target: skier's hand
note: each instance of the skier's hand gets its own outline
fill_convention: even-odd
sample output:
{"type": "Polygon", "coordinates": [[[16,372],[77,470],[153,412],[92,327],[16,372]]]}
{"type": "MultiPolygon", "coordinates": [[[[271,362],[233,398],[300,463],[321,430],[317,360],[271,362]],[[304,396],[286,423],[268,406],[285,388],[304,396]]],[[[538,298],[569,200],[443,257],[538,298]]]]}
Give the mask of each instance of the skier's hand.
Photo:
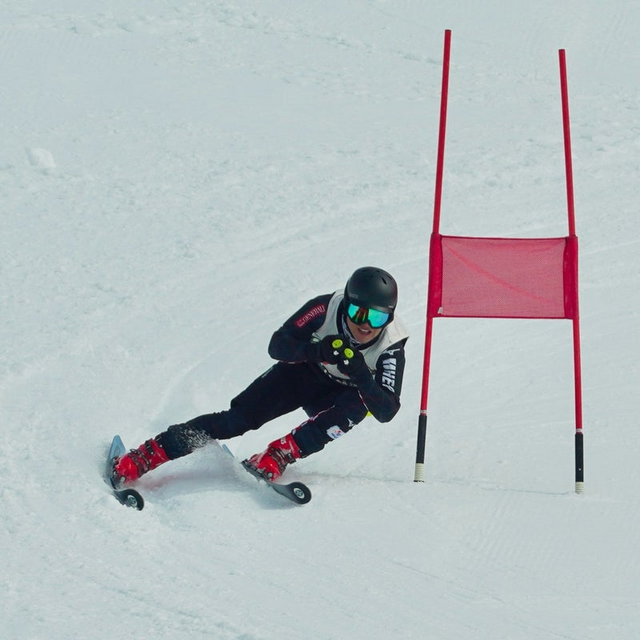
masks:
{"type": "Polygon", "coordinates": [[[351,377],[362,371],[366,366],[364,358],[361,352],[348,347],[346,347],[341,351],[337,365],[338,370],[342,373],[351,377]]]}
{"type": "Polygon", "coordinates": [[[337,335],[329,335],[318,342],[313,344],[314,349],[309,361],[320,362],[324,362],[330,364],[337,364],[343,351],[348,344],[347,340],[343,336],[337,335]]]}

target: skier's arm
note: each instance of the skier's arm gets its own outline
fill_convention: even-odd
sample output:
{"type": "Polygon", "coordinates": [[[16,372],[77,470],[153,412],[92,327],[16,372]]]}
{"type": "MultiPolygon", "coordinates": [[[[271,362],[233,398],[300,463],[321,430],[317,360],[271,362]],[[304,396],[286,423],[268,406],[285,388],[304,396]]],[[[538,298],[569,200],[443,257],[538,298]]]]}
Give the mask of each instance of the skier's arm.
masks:
{"type": "Polygon", "coordinates": [[[327,307],[332,294],[320,296],[309,301],[287,320],[273,335],[269,343],[268,352],[271,357],[277,360],[290,363],[296,363],[309,361],[314,362],[318,360],[318,345],[310,342],[313,333],[321,327],[326,317],[327,307]]]}
{"type": "Polygon", "coordinates": [[[365,365],[350,375],[351,380],[356,383],[361,399],[371,414],[380,422],[388,422],[395,416],[400,407],[400,396],[405,363],[404,340],[386,350],[379,356],[376,366],[376,371],[372,374],[365,365]]]}

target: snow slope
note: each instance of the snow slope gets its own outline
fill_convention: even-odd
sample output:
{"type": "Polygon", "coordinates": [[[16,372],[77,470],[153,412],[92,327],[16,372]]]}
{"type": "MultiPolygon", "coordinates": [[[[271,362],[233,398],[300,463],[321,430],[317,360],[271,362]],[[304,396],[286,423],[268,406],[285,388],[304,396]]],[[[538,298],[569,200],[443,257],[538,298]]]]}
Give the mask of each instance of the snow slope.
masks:
{"type": "MultiPolygon", "coordinates": [[[[633,429],[637,411],[640,219],[636,211],[639,176],[640,8],[633,0],[519,3],[497,0],[482,2],[217,0],[47,3],[0,0],[0,309],[0,479],[1,509],[0,637],[15,640],[86,638],[379,640],[422,637],[437,640],[637,639],[640,634],[637,468],[640,441],[633,429]],[[411,331],[402,411],[390,425],[366,421],[344,439],[286,472],[312,486],[314,501],[294,508],[245,477],[213,446],[166,466],[139,482],[148,504],[140,514],[115,503],[98,476],[109,440],[117,431],[131,447],[171,424],[227,405],[230,398],[271,364],[265,347],[274,329],[308,297],[341,287],[351,270],[372,263],[393,271],[401,287],[400,313],[411,331]],[[433,202],[443,31],[453,31],[450,97],[442,233],[523,237],[566,235],[565,194],[557,49],[567,49],[580,261],[586,494],[574,495],[571,330],[568,322],[445,320],[435,322],[425,485],[412,482],[422,363],[428,242],[433,202]]],[[[296,413],[229,443],[238,456],[247,456],[299,423],[296,413]]]]}

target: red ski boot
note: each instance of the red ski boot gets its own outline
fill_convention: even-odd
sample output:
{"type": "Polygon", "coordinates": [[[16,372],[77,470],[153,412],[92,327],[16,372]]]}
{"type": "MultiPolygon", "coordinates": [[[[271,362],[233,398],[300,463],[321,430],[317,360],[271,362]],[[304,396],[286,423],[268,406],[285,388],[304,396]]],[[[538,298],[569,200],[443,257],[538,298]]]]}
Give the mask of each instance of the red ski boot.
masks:
{"type": "Polygon", "coordinates": [[[121,487],[130,484],[138,479],[147,472],[156,468],[169,460],[164,450],[155,439],[150,439],[145,442],[136,449],[132,449],[127,453],[115,460],[112,472],[112,478],[116,487],[121,487]]]}
{"type": "Polygon", "coordinates": [[[264,452],[254,455],[248,459],[248,463],[268,479],[272,481],[280,477],[288,465],[294,462],[301,457],[300,449],[294,440],[291,433],[269,444],[267,448],[264,452]]]}

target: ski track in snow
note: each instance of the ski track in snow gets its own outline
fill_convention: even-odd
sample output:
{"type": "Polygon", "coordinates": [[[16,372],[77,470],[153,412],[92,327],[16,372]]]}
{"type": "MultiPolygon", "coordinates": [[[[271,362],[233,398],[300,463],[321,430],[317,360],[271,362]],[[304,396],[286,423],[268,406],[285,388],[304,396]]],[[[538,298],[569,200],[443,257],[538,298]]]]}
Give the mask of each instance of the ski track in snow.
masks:
{"type": "MultiPolygon", "coordinates": [[[[442,640],[636,640],[640,630],[635,472],[639,446],[635,433],[640,222],[636,210],[640,133],[638,99],[640,13],[634,1],[518,4],[492,0],[474,8],[460,1],[435,4],[378,0],[320,3],[233,1],[98,3],[64,0],[52,9],[0,0],[0,61],[3,122],[0,149],[0,344],[0,417],[4,444],[0,457],[1,638],[132,638],[270,640],[287,636],[319,640],[411,638],[442,640]],[[315,495],[309,506],[296,507],[261,487],[213,446],[159,469],[139,482],[148,506],[140,514],[117,504],[99,475],[113,433],[133,447],[172,423],[218,409],[271,364],[265,349],[272,331],[307,298],[336,288],[362,264],[380,264],[400,280],[402,316],[411,331],[401,413],[387,426],[368,419],[346,438],[289,469],[287,476],[307,482],[315,495]],[[566,210],[557,49],[567,50],[580,272],[586,495],[573,494],[573,400],[571,326],[563,322],[445,320],[434,323],[426,484],[411,483],[421,380],[428,242],[433,203],[443,32],[453,30],[442,233],[526,237],[564,236],[566,210]]],[[[302,420],[300,411],[228,443],[239,457],[249,455],[302,420]]]]}

